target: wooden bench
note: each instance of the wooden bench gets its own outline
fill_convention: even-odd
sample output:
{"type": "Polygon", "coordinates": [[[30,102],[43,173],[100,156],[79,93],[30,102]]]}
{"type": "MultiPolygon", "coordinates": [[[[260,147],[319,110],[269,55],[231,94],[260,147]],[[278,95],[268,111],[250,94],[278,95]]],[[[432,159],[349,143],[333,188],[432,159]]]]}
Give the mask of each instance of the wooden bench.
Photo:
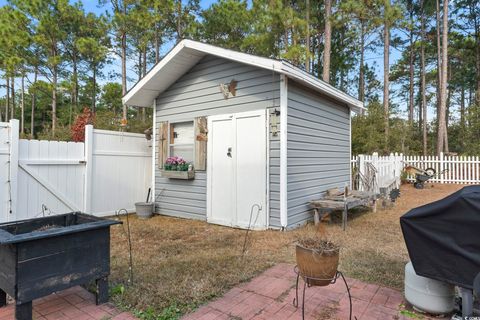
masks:
{"type": "Polygon", "coordinates": [[[318,200],[314,200],[309,203],[314,209],[314,221],[316,225],[319,223],[322,217],[334,211],[342,211],[342,227],[345,231],[347,224],[347,218],[348,210],[356,207],[365,206],[372,207],[373,211],[376,212],[376,204],[377,196],[374,192],[356,191],[349,191],[347,190],[343,192],[332,192],[332,190],[327,191],[327,194],[322,198],[318,200]]]}

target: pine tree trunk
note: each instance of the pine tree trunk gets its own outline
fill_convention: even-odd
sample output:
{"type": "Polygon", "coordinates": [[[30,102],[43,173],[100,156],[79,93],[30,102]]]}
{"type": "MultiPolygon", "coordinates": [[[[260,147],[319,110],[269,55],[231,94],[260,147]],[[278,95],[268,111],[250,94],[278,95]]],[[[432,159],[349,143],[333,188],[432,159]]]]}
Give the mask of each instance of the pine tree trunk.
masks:
{"type": "MultiPolygon", "coordinates": [[[[122,96],[125,96],[127,92],[127,86],[126,59],[126,33],[122,33],[121,46],[121,57],[122,77],[122,96]]],[[[127,117],[127,107],[124,103],[123,108],[122,112],[123,110],[122,119],[124,121],[126,121],[127,117]]]]}
{"type": "Polygon", "coordinates": [[[160,60],[160,44],[158,32],[158,28],[156,25],[155,38],[154,44],[155,54],[155,63],[158,63],[160,60]]]}
{"type": "Polygon", "coordinates": [[[74,109],[75,113],[78,109],[78,96],[79,88],[78,79],[78,75],[77,56],[75,55],[74,54],[72,63],[73,75],[73,84],[72,97],[74,109]]]}
{"type": "MultiPolygon", "coordinates": [[[[414,57],[415,59],[414,50],[414,35],[413,26],[412,27],[411,25],[410,34],[410,41],[409,64],[409,117],[408,115],[410,125],[413,125],[414,111],[414,57]]],[[[410,20],[412,24],[413,25],[413,11],[411,8],[410,13],[410,20]]],[[[419,109],[419,113],[421,112],[419,109]]]]}
{"type": "MultiPolygon", "coordinates": [[[[383,105],[384,111],[385,133],[385,140],[388,148],[389,128],[389,58],[390,36],[390,28],[389,23],[385,20],[384,27],[384,80],[383,105]]],[[[390,0],[386,0],[386,6],[385,11],[390,5],[390,0]]]]}
{"type": "Polygon", "coordinates": [[[475,19],[475,40],[476,44],[475,45],[476,67],[476,88],[475,99],[475,103],[478,108],[480,108],[480,26],[477,21],[477,19],[475,19]]]}
{"type": "Polygon", "coordinates": [[[183,37],[183,33],[181,21],[182,13],[182,2],[181,0],[177,0],[177,21],[176,21],[177,43],[181,41],[183,37]]]}
{"type": "Polygon", "coordinates": [[[465,130],[466,126],[465,125],[465,88],[462,84],[460,94],[461,92],[460,101],[460,140],[459,138],[461,148],[463,149],[460,151],[464,151],[463,148],[465,145],[465,130]]]}
{"type": "MultiPolygon", "coordinates": [[[[468,106],[472,105],[472,102],[474,102],[473,94],[473,90],[470,86],[469,88],[468,101],[467,107],[468,106]]],[[[466,125],[468,128],[471,124],[471,116],[470,118],[471,112],[471,108],[467,108],[466,111],[467,117],[466,121],[466,125]]]]}
{"type": "Polygon", "coordinates": [[[93,82],[92,99],[92,111],[95,115],[96,109],[96,65],[93,65],[92,68],[93,73],[92,78],[93,82]]]}
{"type": "Polygon", "coordinates": [[[420,88],[421,94],[421,100],[422,108],[421,106],[422,120],[422,125],[423,147],[423,155],[426,156],[428,155],[427,127],[427,112],[426,89],[426,77],[425,72],[426,74],[425,65],[425,44],[427,40],[426,37],[425,27],[424,4],[424,0],[421,0],[421,32],[422,36],[421,43],[421,90],[420,88]]]}
{"type": "MultiPolygon", "coordinates": [[[[345,82],[345,68],[339,68],[340,70],[339,69],[340,77],[339,75],[340,89],[345,92],[346,92],[345,82]]],[[[341,33],[340,38],[340,46],[343,47],[345,42],[344,39],[343,33],[341,33]]],[[[336,78],[336,75],[333,77],[336,78]]],[[[338,72],[338,68],[336,71],[338,72]]]]}
{"type": "Polygon", "coordinates": [[[450,153],[449,148],[448,129],[449,125],[450,109],[452,89],[448,88],[448,83],[452,82],[451,81],[452,75],[452,68],[449,64],[447,58],[447,70],[448,70],[446,91],[446,101],[445,106],[446,104],[445,113],[445,121],[444,142],[444,147],[445,153],[450,153]]]}
{"type": "Polygon", "coordinates": [[[319,79],[323,76],[322,75],[320,71],[320,68],[322,64],[322,50],[321,46],[322,40],[322,30],[317,30],[317,37],[316,35],[317,43],[317,47],[318,51],[317,56],[317,76],[319,79]]]}
{"type": "Polygon", "coordinates": [[[442,96],[441,89],[441,37],[440,32],[441,34],[440,15],[440,5],[439,1],[441,0],[436,0],[436,32],[437,54],[437,91],[437,127],[437,132],[439,127],[438,122],[438,118],[441,101],[441,94],[442,96]]]}
{"type": "Polygon", "coordinates": [[[5,122],[7,122],[9,121],[10,105],[10,78],[8,75],[6,78],[6,97],[5,114],[5,122]]]}
{"type": "Polygon", "coordinates": [[[142,53],[140,49],[138,52],[138,67],[137,71],[138,71],[137,75],[138,77],[138,81],[140,81],[142,77],[142,53]]]}
{"type": "Polygon", "coordinates": [[[11,84],[11,108],[10,113],[11,111],[10,118],[10,119],[14,119],[15,117],[15,107],[16,103],[15,94],[15,79],[12,75],[11,84]]]}
{"type": "MultiPolygon", "coordinates": [[[[34,128],[35,122],[34,124],[35,117],[36,97],[35,88],[32,93],[31,104],[31,111],[30,128],[30,132],[31,138],[34,138],[35,129],[34,128]]],[[[34,80],[33,85],[35,85],[37,81],[38,74],[38,70],[36,66],[34,72],[34,80]]]]}
{"type": "MultiPolygon", "coordinates": [[[[146,75],[147,71],[147,49],[146,47],[142,49],[142,58],[141,65],[142,67],[141,72],[143,78],[146,75]]],[[[146,109],[147,108],[143,107],[141,109],[141,119],[142,123],[145,123],[146,117],[146,109]]]]}
{"type": "Polygon", "coordinates": [[[360,56],[359,77],[359,83],[358,88],[359,92],[358,96],[360,101],[364,102],[365,94],[365,84],[364,67],[365,45],[365,34],[364,25],[362,21],[361,31],[360,48],[360,56]]]}
{"type": "Polygon", "coordinates": [[[441,62],[442,60],[441,69],[441,92],[439,114],[438,121],[437,148],[437,153],[438,155],[445,150],[445,142],[447,139],[446,116],[447,84],[447,72],[448,64],[447,66],[448,52],[447,54],[448,46],[448,0],[443,0],[443,18],[442,39],[441,62]]]}
{"type": "Polygon", "coordinates": [[[306,35],[305,39],[306,47],[305,71],[309,73],[310,73],[310,67],[311,63],[310,54],[310,1],[306,0],[306,35]]]}
{"type": "Polygon", "coordinates": [[[24,122],[24,118],[25,104],[24,106],[25,101],[25,97],[24,93],[25,89],[24,82],[25,77],[23,73],[22,72],[21,81],[21,118],[20,127],[20,131],[23,135],[25,132],[24,122]]]}
{"type": "Polygon", "coordinates": [[[57,75],[57,71],[55,66],[54,69],[52,79],[52,87],[53,85],[52,92],[52,113],[51,118],[52,116],[51,122],[52,120],[52,136],[56,135],[55,134],[56,129],[57,125],[56,113],[57,107],[57,80],[58,82],[57,75]]]}
{"type": "Polygon", "coordinates": [[[147,48],[145,47],[142,52],[143,56],[142,63],[143,61],[142,70],[142,77],[144,77],[146,75],[147,71],[147,48]]]}
{"type": "Polygon", "coordinates": [[[325,0],[325,32],[323,62],[323,80],[328,83],[330,82],[330,67],[331,45],[331,38],[332,26],[331,22],[332,0],[325,0]]]}

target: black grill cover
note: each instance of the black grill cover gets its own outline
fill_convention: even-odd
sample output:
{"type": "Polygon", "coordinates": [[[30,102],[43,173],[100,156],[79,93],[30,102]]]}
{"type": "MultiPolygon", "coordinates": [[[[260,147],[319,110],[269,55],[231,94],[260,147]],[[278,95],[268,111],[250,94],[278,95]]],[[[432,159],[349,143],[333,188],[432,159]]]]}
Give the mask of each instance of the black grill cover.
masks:
{"type": "Polygon", "coordinates": [[[471,289],[476,275],[480,272],[480,186],[468,186],[440,200],[411,210],[400,218],[401,228],[414,269],[418,275],[438,280],[471,289]]]}

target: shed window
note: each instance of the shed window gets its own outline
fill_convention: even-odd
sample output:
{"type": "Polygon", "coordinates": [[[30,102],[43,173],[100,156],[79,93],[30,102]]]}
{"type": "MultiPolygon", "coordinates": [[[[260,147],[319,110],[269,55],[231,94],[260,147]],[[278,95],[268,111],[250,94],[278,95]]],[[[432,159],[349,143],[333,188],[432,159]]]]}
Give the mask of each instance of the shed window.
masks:
{"type": "Polygon", "coordinates": [[[194,121],[188,121],[186,122],[179,122],[170,124],[169,136],[169,156],[177,156],[182,157],[188,162],[194,162],[194,151],[195,147],[194,132],[194,121]]]}

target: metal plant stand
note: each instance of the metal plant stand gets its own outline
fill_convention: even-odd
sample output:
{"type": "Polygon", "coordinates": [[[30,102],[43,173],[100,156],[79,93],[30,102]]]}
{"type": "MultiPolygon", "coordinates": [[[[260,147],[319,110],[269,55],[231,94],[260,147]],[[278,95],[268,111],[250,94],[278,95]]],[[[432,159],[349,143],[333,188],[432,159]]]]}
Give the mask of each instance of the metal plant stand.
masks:
{"type": "Polygon", "coordinates": [[[310,281],[330,281],[330,285],[336,283],[336,280],[341,277],[344,283],[348,293],[350,310],[349,317],[350,320],[352,319],[352,301],[349,287],[344,276],[342,272],[337,271],[334,277],[330,279],[323,279],[305,276],[306,275],[302,275],[298,269],[298,266],[294,266],[294,271],[297,275],[296,282],[296,296],[293,301],[293,306],[298,308],[299,298],[298,300],[299,280],[300,276],[303,280],[304,284],[303,283],[302,306],[302,319],[305,319],[305,293],[307,286],[311,288],[310,281]]]}

